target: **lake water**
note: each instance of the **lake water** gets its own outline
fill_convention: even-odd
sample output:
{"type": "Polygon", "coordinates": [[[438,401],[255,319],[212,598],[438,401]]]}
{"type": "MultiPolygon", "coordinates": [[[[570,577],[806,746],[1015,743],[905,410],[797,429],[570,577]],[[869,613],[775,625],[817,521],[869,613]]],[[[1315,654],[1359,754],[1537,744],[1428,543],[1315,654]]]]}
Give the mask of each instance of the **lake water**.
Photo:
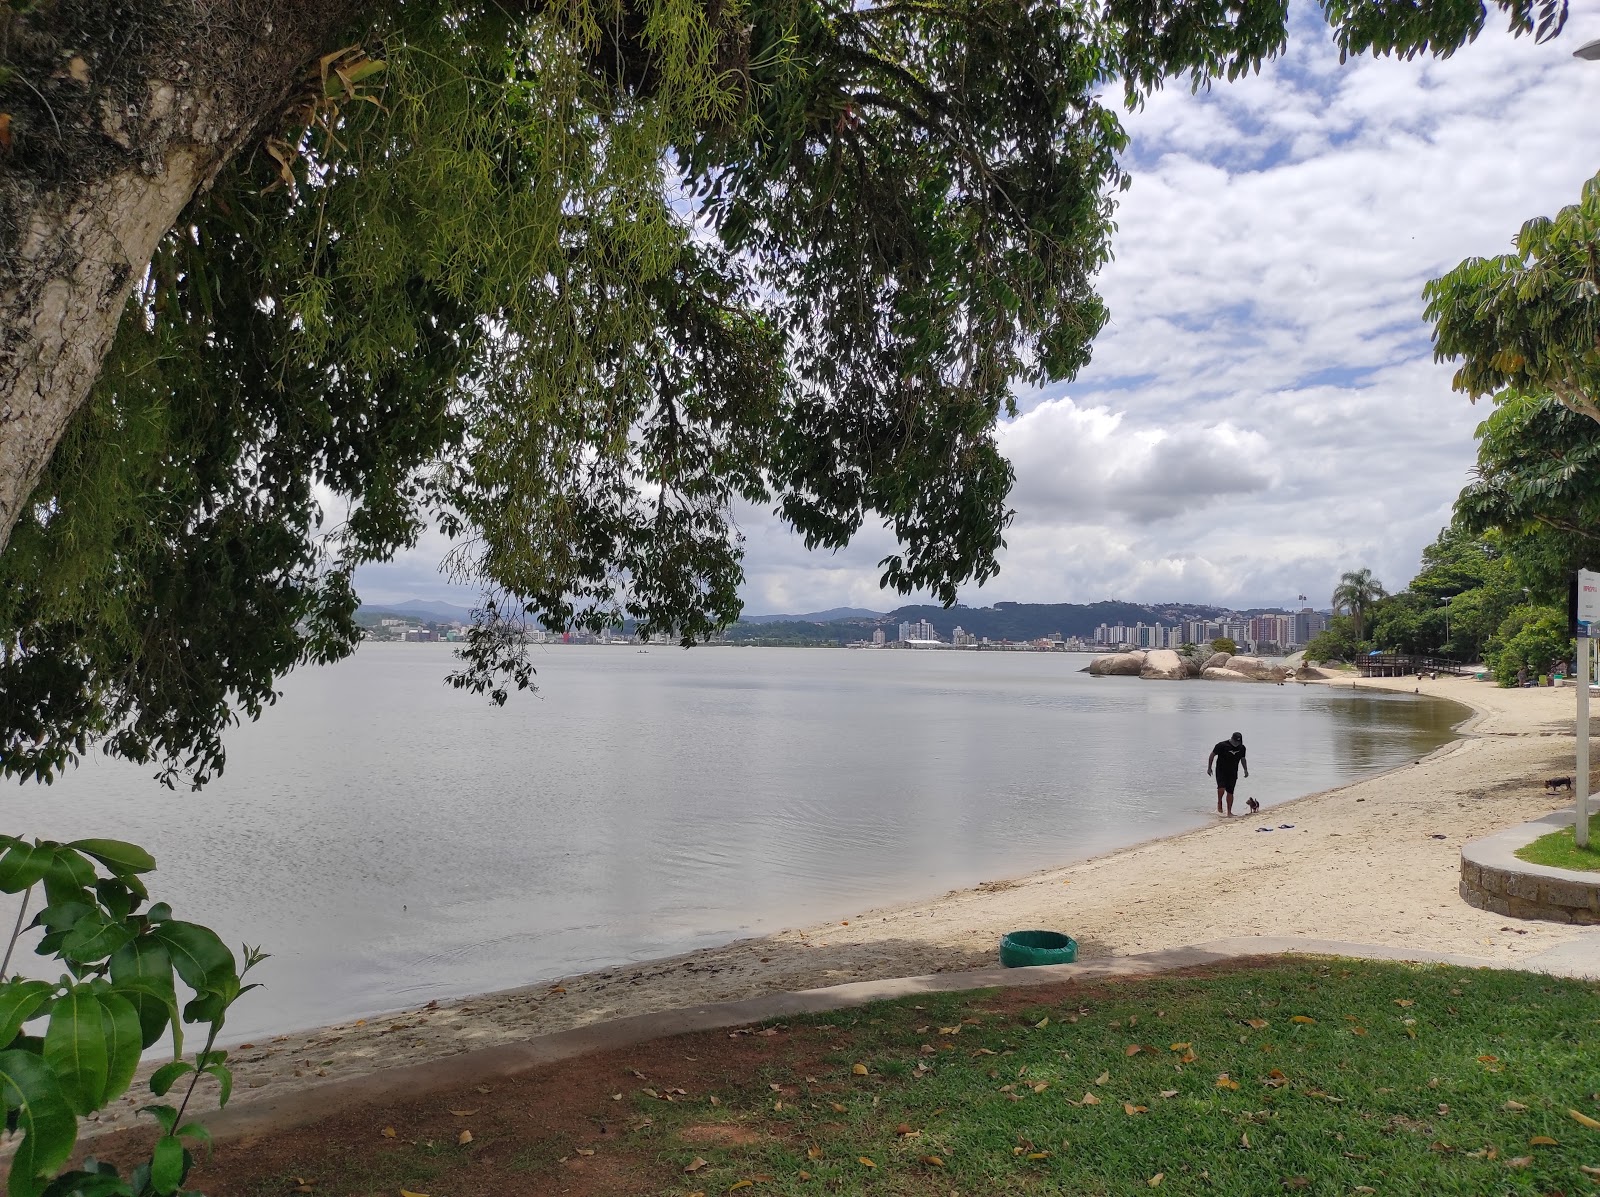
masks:
{"type": "Polygon", "coordinates": [[[228,771],[200,793],[164,791],[140,769],[97,755],[53,786],[11,790],[6,831],[64,839],[95,835],[133,840],[153,850],[160,865],[150,888],[177,913],[274,953],[253,977],[268,984],[236,1007],[229,1038],[246,1038],[688,950],[1039,869],[1208,822],[1216,793],[1203,768],[1211,745],[1237,729],[1246,736],[1252,775],[1237,791],[1268,806],[1412,760],[1447,740],[1463,709],[1441,701],[1320,687],[1155,682],[1087,676],[1085,655],[729,648],[553,647],[536,651],[541,691],[497,709],[442,684],[454,658],[446,645],[366,645],[351,660],[289,676],[282,702],[228,736],[228,771]]]}

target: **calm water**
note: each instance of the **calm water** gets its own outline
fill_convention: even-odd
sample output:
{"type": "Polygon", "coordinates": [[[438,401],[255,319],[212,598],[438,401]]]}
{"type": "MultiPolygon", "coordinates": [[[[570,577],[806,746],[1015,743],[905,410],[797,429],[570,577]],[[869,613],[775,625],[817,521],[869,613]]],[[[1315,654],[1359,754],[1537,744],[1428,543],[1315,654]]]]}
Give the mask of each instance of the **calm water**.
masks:
{"type": "Polygon", "coordinates": [[[1316,688],[1089,679],[1079,655],[755,649],[548,648],[538,658],[541,693],[496,709],[441,684],[452,660],[448,645],[367,645],[351,661],[290,676],[284,699],[259,722],[231,733],[227,774],[199,794],[165,792],[141,770],[96,756],[54,786],[10,790],[8,830],[63,839],[99,834],[144,843],[161,862],[151,892],[237,943],[260,943],[274,954],[256,976],[269,986],[240,1003],[228,1029],[242,1038],[668,954],[1034,870],[1208,822],[1216,794],[1203,769],[1211,744],[1239,729],[1248,743],[1253,775],[1237,791],[1269,805],[1390,767],[1438,746],[1465,711],[1444,702],[1316,688]]]}

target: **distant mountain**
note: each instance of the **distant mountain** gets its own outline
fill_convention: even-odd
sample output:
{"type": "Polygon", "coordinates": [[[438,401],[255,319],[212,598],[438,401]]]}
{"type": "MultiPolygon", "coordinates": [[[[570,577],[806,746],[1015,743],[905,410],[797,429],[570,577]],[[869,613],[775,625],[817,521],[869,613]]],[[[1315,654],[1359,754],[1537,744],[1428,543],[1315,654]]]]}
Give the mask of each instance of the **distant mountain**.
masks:
{"type": "Polygon", "coordinates": [[[444,620],[468,623],[472,621],[472,609],[442,602],[411,599],[396,603],[363,603],[358,609],[357,616],[373,616],[383,614],[402,616],[422,620],[444,620]]]}
{"type": "Polygon", "coordinates": [[[781,622],[799,622],[822,623],[841,621],[868,620],[880,620],[887,617],[884,613],[858,608],[835,608],[820,612],[800,614],[742,615],[739,621],[744,623],[761,624],[781,622]]]}

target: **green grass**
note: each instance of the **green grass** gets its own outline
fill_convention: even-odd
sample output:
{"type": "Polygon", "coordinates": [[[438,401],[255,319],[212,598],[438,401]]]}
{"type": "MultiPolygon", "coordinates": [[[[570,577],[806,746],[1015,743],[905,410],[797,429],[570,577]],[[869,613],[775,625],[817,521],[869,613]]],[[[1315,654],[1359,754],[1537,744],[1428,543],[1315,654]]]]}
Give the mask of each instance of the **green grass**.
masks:
{"type": "Polygon", "coordinates": [[[632,1097],[651,1124],[629,1144],[680,1179],[662,1193],[723,1193],[750,1179],[755,1197],[771,1194],[1142,1194],[1533,1194],[1590,1192],[1597,1186],[1579,1167],[1600,1165],[1600,1131],[1581,1126],[1567,1111],[1600,1117],[1599,989],[1594,985],[1531,974],[1309,958],[1205,979],[1161,978],[1113,983],[1089,998],[995,1014],[989,994],[933,995],[793,1021],[796,1063],[755,1068],[713,1108],[698,1093],[675,1104],[632,1097]],[[689,1147],[673,1131],[720,1120],[758,1136],[749,1146],[689,1147]],[[708,1162],[689,1176],[682,1169],[698,1155],[708,1162]]]}
{"type": "Polygon", "coordinates": [[[1589,846],[1582,848],[1576,846],[1574,827],[1567,827],[1542,836],[1515,852],[1519,859],[1535,864],[1572,870],[1593,871],[1600,869],[1600,830],[1600,813],[1589,817],[1589,846]]]}

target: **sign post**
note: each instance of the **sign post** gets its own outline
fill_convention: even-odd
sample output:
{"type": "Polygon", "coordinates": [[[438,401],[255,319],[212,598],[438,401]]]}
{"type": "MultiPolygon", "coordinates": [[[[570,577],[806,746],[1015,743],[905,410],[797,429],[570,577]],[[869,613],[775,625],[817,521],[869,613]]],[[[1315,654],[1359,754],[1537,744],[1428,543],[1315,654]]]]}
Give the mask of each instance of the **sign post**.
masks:
{"type": "Polygon", "coordinates": [[[1590,767],[1589,738],[1590,723],[1589,708],[1591,669],[1589,638],[1592,629],[1600,632],[1600,573],[1579,569],[1576,580],[1577,686],[1576,737],[1577,744],[1576,775],[1574,779],[1575,811],[1574,835],[1577,847],[1585,847],[1588,843],[1588,808],[1590,767]]]}

